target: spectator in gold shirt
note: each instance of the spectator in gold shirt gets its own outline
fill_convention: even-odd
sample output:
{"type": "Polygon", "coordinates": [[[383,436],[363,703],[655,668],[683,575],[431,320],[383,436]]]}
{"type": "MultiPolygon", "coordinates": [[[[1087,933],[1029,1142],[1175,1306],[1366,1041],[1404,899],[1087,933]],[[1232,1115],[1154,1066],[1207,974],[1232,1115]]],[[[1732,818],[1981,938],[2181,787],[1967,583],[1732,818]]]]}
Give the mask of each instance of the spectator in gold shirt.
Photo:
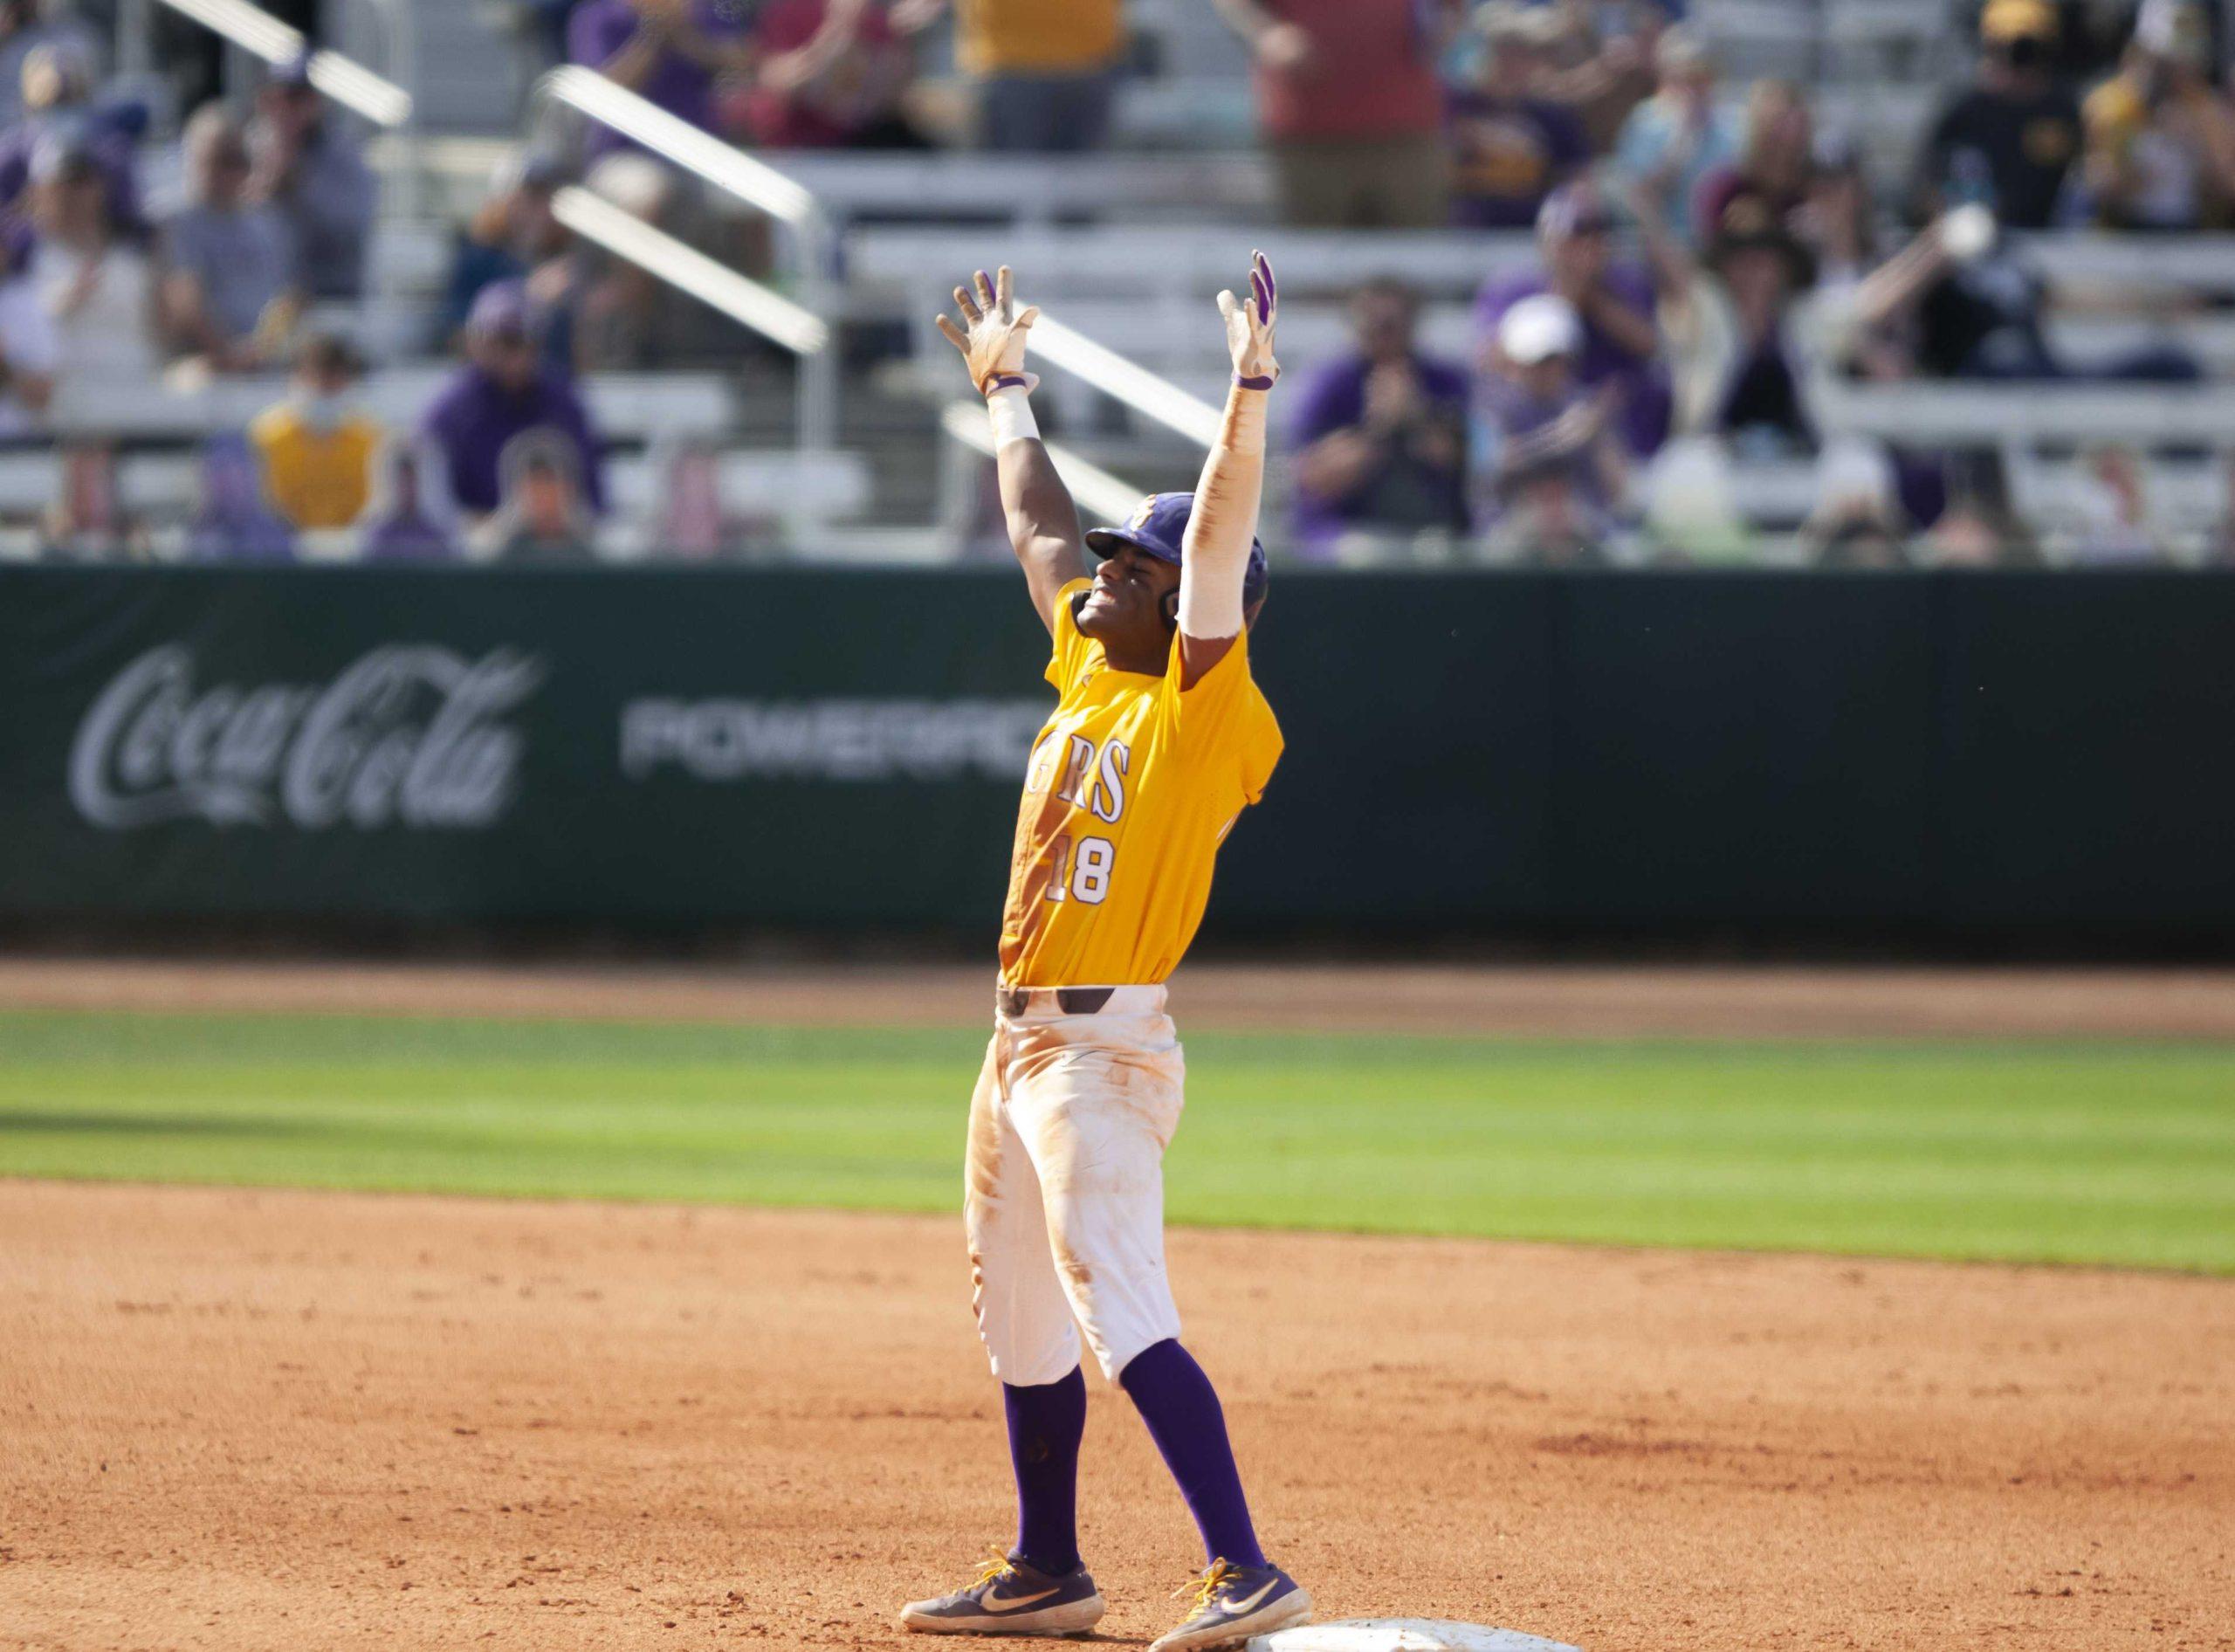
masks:
{"type": "Polygon", "coordinates": [[[353,527],[363,513],[371,492],[374,462],[384,441],[381,426],[354,401],[363,367],[348,343],[329,334],[309,338],[298,354],[292,390],[286,400],[257,417],[248,433],[258,460],[267,499],[274,511],[298,530],[334,530],[353,527]]]}
{"type": "MultiPolygon", "coordinates": [[[[885,16],[894,32],[914,35],[938,21],[952,5],[956,14],[957,65],[976,89],[979,143],[989,151],[1018,153],[1078,153],[1101,149],[1109,138],[1117,71],[1125,41],[1122,0],[896,0],[885,16]]],[[[826,51],[838,40],[855,38],[877,0],[833,0],[818,45],[826,51]]]]}

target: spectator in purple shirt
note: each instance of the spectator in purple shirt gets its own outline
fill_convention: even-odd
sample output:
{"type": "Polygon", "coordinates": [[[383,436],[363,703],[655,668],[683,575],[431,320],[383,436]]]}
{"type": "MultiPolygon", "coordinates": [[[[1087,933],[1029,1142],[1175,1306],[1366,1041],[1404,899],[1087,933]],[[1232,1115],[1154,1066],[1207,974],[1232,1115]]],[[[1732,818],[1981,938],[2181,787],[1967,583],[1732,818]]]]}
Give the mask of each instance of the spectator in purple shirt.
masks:
{"type": "Polygon", "coordinates": [[[1526,556],[1555,548],[1578,530],[1593,539],[1604,533],[1609,507],[1626,490],[1626,471],[1619,439],[1608,427],[1606,391],[1592,394],[1577,382],[1572,370],[1582,341],[1580,320],[1566,300],[1549,293],[1520,300],[1500,322],[1499,348],[1510,366],[1510,376],[1487,384],[1477,426],[1477,462],[1483,482],[1485,509],[1509,554],[1526,556]]]}
{"type": "Polygon", "coordinates": [[[204,447],[201,460],[199,509],[186,534],[185,556],[191,561],[286,563],[296,560],[293,530],[271,511],[264,499],[260,469],[245,438],[230,433],[212,438],[204,447]]]}
{"type": "MultiPolygon", "coordinates": [[[[582,0],[568,23],[569,53],[574,62],[596,70],[678,118],[707,131],[715,127],[715,93],[720,78],[751,73],[757,60],[740,6],[715,0],[582,0]]],[[[600,127],[589,143],[594,155],[628,146],[621,136],[600,127]]]]}
{"type": "Polygon", "coordinates": [[[1566,299],[1579,319],[1583,339],[1572,367],[1577,383],[1588,391],[1609,390],[1616,424],[1633,454],[1650,455],[1667,437],[1670,410],[1668,382],[1655,363],[1660,346],[1653,284],[1647,272],[1613,261],[1612,217],[1596,188],[1578,182],[1559,189],[1547,199],[1537,222],[1544,269],[1492,281],[1483,288],[1475,306],[1483,368],[1492,376],[1509,380],[1515,374],[1498,347],[1499,328],[1508,311],[1524,299],[1549,293],[1566,299]]]}
{"type": "Polygon", "coordinates": [[[1547,195],[1589,163],[1592,148],[1582,121],[1575,111],[1540,95],[1551,64],[1549,31],[1561,27],[1551,8],[1526,8],[1509,0],[1487,6],[1475,26],[1485,38],[1485,52],[1475,85],[1457,91],[1451,101],[1454,153],[1454,218],[1458,224],[1492,229],[1525,228],[1534,223],[1547,195]]]}
{"type": "Polygon", "coordinates": [[[501,505],[501,457],[511,441],[526,431],[547,428],[564,438],[576,452],[584,494],[594,510],[602,512],[605,501],[600,447],[581,401],[568,381],[543,368],[529,319],[527,295],[519,283],[505,282],[488,287],[475,302],[466,329],[468,362],[442,388],[422,422],[423,437],[446,468],[448,493],[462,512],[477,520],[492,514],[501,505]]]}
{"type": "Polygon", "coordinates": [[[454,540],[430,505],[422,478],[426,458],[414,442],[393,441],[377,460],[373,498],[367,509],[359,542],[359,556],[370,562],[444,562],[454,560],[457,553],[454,540]]]}
{"type": "Polygon", "coordinates": [[[119,234],[135,240],[146,231],[138,185],[136,147],[148,123],[145,107],[130,101],[95,102],[92,57],[72,38],[33,49],[23,60],[23,118],[0,133],[0,209],[17,210],[31,185],[33,161],[43,148],[56,146],[90,153],[107,176],[109,215],[119,234]]]}
{"type": "Polygon", "coordinates": [[[1422,355],[1416,347],[1419,297],[1402,281],[1386,278],[1365,285],[1351,301],[1356,353],[1317,368],[1302,389],[1294,423],[1297,527],[1304,548],[1329,552],[1349,532],[1406,536],[1426,532],[1464,533],[1468,527],[1466,438],[1468,377],[1462,366],[1422,355]]]}

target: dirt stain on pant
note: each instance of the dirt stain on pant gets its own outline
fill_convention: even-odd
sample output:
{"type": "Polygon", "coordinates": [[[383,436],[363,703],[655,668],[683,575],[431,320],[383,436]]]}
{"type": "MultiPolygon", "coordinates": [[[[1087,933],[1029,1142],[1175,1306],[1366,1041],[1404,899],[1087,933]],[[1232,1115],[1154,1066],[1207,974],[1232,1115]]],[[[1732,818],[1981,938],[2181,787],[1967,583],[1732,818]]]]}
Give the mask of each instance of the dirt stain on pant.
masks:
{"type": "Polygon", "coordinates": [[[1139,1348],[1179,1332],[1161,1248],[1161,1160],[1179,1117],[1183,1068],[1170,1021],[1159,1012],[1001,1017],[973,1106],[968,1210],[980,1331],[1004,1380],[1050,1381],[1082,1326],[1098,1361],[1112,1372],[1139,1348]]]}

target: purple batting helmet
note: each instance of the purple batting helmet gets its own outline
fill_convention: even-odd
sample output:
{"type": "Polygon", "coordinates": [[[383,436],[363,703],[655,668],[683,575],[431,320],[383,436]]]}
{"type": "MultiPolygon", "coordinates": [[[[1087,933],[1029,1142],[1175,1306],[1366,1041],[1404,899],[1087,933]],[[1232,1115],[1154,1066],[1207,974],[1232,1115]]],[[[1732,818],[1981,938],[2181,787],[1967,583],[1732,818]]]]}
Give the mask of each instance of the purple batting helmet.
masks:
{"type": "MultiPolygon", "coordinates": [[[[1159,561],[1178,568],[1182,565],[1185,534],[1194,506],[1194,495],[1189,492],[1152,495],[1145,499],[1122,527],[1093,529],[1085,534],[1086,548],[1097,558],[1108,558],[1122,546],[1131,545],[1159,561]]],[[[1261,540],[1253,540],[1242,588],[1245,623],[1253,627],[1267,598],[1269,578],[1268,558],[1261,540]]]]}

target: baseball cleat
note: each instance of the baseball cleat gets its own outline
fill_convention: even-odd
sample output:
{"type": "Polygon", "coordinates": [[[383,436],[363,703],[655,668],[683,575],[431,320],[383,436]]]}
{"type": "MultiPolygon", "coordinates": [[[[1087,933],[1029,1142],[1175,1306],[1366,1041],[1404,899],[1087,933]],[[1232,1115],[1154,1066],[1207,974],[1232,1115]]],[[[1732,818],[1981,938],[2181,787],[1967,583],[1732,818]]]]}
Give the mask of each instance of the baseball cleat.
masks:
{"type": "Polygon", "coordinates": [[[1101,1620],[1107,1609],[1093,1580],[1083,1566],[1062,1576],[1042,1572],[1019,1557],[994,1552],[974,1584],[940,1598],[910,1603],[899,1614],[898,1625],[910,1631],[939,1634],[1060,1635],[1085,1634],[1101,1620]]]}
{"type": "Polygon", "coordinates": [[[1220,1559],[1194,1582],[1177,1593],[1196,1594],[1196,1611],[1189,1619],[1152,1643],[1148,1652],[1186,1652],[1241,1645],[1251,1637],[1308,1622],[1314,1608],[1309,1593],[1285,1573],[1272,1566],[1236,1567],[1220,1559]]]}

